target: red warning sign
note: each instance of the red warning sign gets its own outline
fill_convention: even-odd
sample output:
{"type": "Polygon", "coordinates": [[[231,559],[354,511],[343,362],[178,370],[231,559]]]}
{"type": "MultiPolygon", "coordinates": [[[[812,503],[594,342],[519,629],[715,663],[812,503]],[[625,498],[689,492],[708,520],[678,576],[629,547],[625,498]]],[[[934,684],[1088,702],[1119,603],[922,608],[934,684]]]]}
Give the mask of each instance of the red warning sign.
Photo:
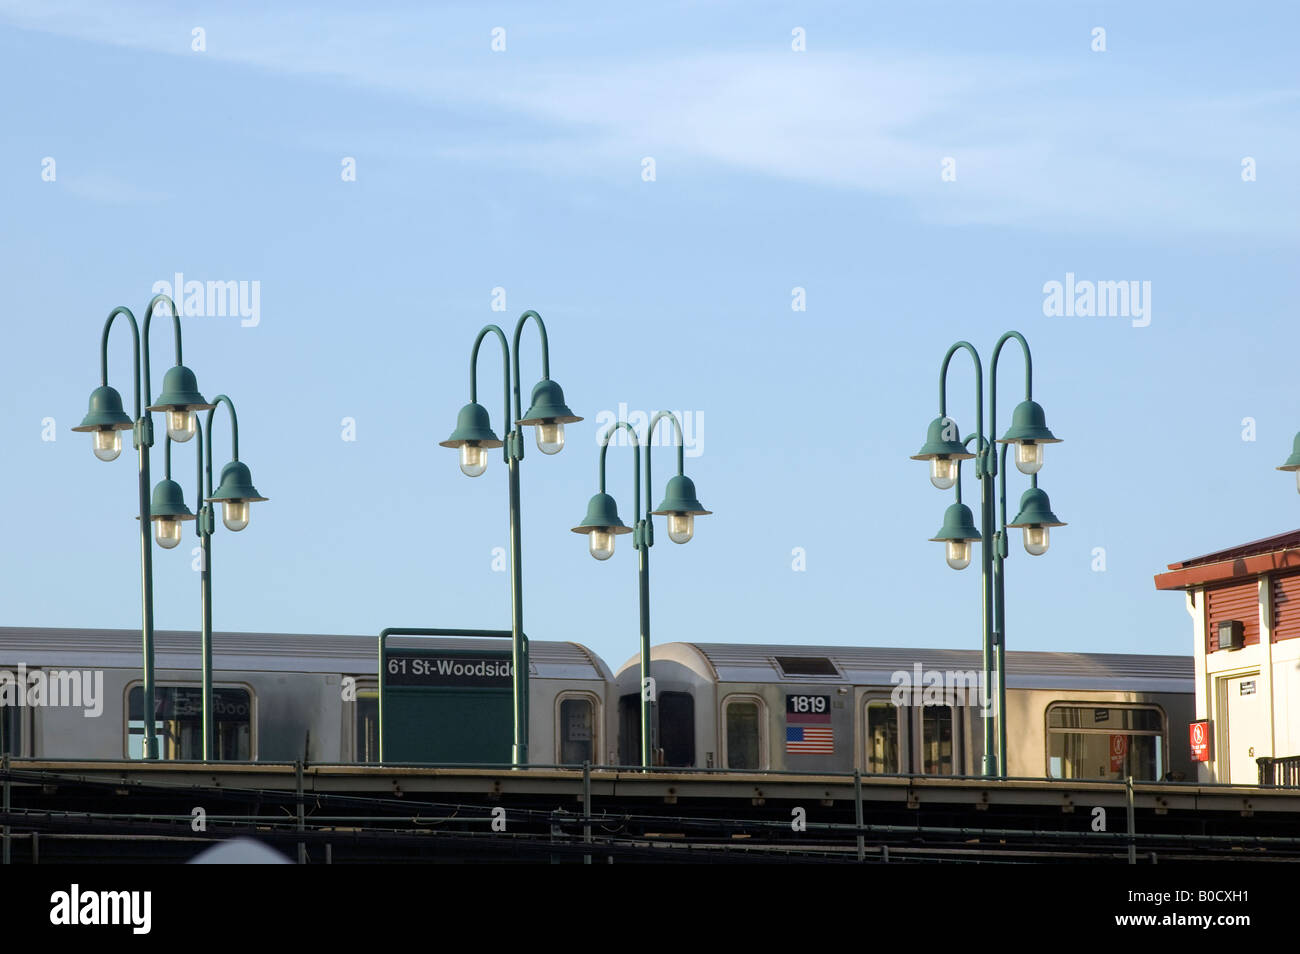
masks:
{"type": "Polygon", "coordinates": [[[1204,721],[1190,723],[1189,731],[1192,761],[1209,762],[1209,721],[1204,721]]]}
{"type": "Polygon", "coordinates": [[[1124,770],[1128,746],[1128,736],[1121,734],[1111,734],[1110,739],[1110,767],[1112,772],[1120,772],[1124,770]]]}

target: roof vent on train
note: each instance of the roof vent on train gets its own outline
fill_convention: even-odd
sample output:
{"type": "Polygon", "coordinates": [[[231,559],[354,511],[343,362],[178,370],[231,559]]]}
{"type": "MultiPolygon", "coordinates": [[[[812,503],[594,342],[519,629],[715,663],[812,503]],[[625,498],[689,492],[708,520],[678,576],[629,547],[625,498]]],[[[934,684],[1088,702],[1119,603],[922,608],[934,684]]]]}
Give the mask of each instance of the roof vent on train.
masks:
{"type": "Polygon", "coordinates": [[[782,674],[786,676],[840,676],[839,671],[828,657],[818,656],[775,656],[775,660],[782,674]]]}

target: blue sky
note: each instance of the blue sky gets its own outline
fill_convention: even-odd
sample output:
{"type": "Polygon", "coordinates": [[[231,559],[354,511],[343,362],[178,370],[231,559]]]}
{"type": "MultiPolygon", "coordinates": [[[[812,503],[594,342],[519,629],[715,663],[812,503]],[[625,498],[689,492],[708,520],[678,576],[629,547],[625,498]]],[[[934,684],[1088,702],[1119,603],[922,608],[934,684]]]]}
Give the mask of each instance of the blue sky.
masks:
{"type": "MultiPolygon", "coordinates": [[[[265,496],[246,531],[214,539],[215,623],[219,630],[374,633],[386,625],[508,627],[510,574],[493,569],[493,548],[508,546],[505,471],[499,455],[472,481],[440,446],[467,396],[468,350],[479,327],[539,309],[551,335],[551,371],[580,415],[558,457],[529,451],[522,473],[526,629],[534,639],[579,640],[617,666],[637,649],[636,560],[626,537],[610,562],[595,563],[572,528],[596,487],[596,418],[619,409],[687,411],[699,444],[686,466],[708,508],[690,545],[671,545],[662,526],[652,553],[652,639],[972,647],[980,645],[979,574],[948,570],[933,536],[950,501],[912,460],[937,409],[937,368],[949,343],[966,337],[987,357],[1001,331],[1019,329],[1034,348],[1035,392],[1059,438],[1039,478],[1063,521],[1046,556],[1030,559],[1015,533],[1006,571],[1010,649],[1190,652],[1190,626],[1179,596],[1155,592],[1151,577],[1169,562],[1297,526],[1295,482],[1277,471],[1300,421],[1293,381],[1300,128],[1293,40],[1300,18],[1285,4],[940,3],[862,4],[457,5],[184,4],[0,2],[0,73],[8,90],[0,168],[8,343],[1,353],[9,509],[0,556],[0,593],[6,625],[132,627],[139,623],[134,454],[101,464],[75,426],[97,379],[103,317],[119,303],[141,314],[158,280],[259,282],[259,318],[185,316],[185,357],[205,393],[228,392],[239,410],[241,455],[265,496]],[[1044,316],[1045,282],[1150,281],[1150,319],[1044,316]]],[[[155,550],[157,626],[196,629],[200,604],[187,541],[175,551],[155,550]]],[[[949,414],[973,429],[973,375],[962,357],[950,373],[949,414]]],[[[1008,348],[1000,367],[1000,431],[1022,392],[1021,358],[1008,348]]],[[[631,520],[630,453],[610,449],[610,488],[631,520]]],[[[499,357],[482,358],[480,396],[500,428],[499,357]]],[[[114,332],[109,381],[130,391],[129,336],[114,332]]],[[[157,321],[152,335],[154,391],[171,359],[170,327],[157,321]]],[[[177,470],[193,507],[193,444],[179,446],[177,470]]],[[[541,372],[531,328],[520,361],[527,388],[541,372]]],[[[656,504],[673,455],[656,449],[656,504]]],[[[230,433],[220,418],[214,444],[224,456],[230,433]]],[[[1011,474],[1010,507],[1028,482],[1011,474]]]]}

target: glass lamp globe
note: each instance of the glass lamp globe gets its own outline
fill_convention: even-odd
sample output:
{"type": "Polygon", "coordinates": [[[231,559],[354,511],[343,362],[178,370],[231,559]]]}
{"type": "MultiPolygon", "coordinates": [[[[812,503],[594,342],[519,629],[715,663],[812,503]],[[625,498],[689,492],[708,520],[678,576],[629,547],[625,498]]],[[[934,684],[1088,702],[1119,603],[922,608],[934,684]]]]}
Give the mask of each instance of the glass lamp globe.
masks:
{"type": "Polygon", "coordinates": [[[93,450],[96,457],[103,461],[114,461],[121,453],[121,432],[117,430],[101,430],[94,431],[93,438],[93,450]]]}
{"type": "Polygon", "coordinates": [[[536,442],[539,450],[544,454],[551,455],[558,453],[563,449],[565,440],[564,426],[562,422],[554,421],[540,424],[536,426],[536,442]]]}
{"type": "Polygon", "coordinates": [[[601,530],[594,530],[588,534],[589,540],[589,551],[594,558],[601,561],[607,560],[612,556],[615,546],[615,535],[607,531],[601,530]]]}
{"type": "Polygon", "coordinates": [[[667,517],[667,526],[669,536],[673,543],[684,544],[691,540],[693,536],[694,524],[694,514],[670,513],[667,517]]]}
{"type": "Polygon", "coordinates": [[[1031,555],[1042,555],[1047,552],[1050,542],[1049,527],[1024,527],[1024,549],[1031,555]]]}
{"type": "Polygon", "coordinates": [[[1038,472],[1043,467],[1043,443],[1017,442],[1016,447],[1015,460],[1018,470],[1027,475],[1032,475],[1038,472]]]}
{"type": "Polygon", "coordinates": [[[248,525],[250,517],[250,502],[245,500],[228,500],[222,502],[223,508],[223,524],[231,531],[240,531],[248,525]]]}
{"type": "Polygon", "coordinates": [[[160,547],[170,549],[175,547],[179,544],[182,534],[182,522],[176,519],[166,518],[160,518],[154,521],[155,527],[155,539],[160,547]]]}
{"type": "Polygon", "coordinates": [[[956,483],[959,462],[952,459],[942,459],[936,458],[931,460],[931,471],[930,480],[935,487],[942,490],[950,489],[956,483]]]}
{"type": "Polygon", "coordinates": [[[967,540],[951,540],[946,542],[946,561],[951,568],[958,571],[965,568],[970,564],[971,550],[971,543],[967,540]]]}
{"type": "Polygon", "coordinates": [[[180,443],[186,442],[193,438],[196,432],[197,416],[193,410],[187,409],[166,411],[167,433],[172,441],[180,443]]]}
{"type": "Polygon", "coordinates": [[[466,443],[460,446],[460,468],[465,475],[472,477],[477,477],[485,472],[487,465],[487,455],[486,448],[475,444],[466,443]]]}

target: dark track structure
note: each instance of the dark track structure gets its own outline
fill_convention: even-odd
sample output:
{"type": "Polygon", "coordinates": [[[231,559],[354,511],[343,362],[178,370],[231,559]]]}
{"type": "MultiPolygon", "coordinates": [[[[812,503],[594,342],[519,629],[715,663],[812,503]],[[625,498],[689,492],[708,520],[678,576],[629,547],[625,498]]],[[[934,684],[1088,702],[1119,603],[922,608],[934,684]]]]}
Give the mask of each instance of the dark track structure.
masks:
{"type": "Polygon", "coordinates": [[[831,862],[1029,862],[1300,861],[1300,788],[902,776],[809,775],[676,770],[399,766],[109,761],[4,760],[0,765],[5,863],[185,862],[214,842],[242,835],[270,845],[298,863],[431,862],[831,862]]]}

